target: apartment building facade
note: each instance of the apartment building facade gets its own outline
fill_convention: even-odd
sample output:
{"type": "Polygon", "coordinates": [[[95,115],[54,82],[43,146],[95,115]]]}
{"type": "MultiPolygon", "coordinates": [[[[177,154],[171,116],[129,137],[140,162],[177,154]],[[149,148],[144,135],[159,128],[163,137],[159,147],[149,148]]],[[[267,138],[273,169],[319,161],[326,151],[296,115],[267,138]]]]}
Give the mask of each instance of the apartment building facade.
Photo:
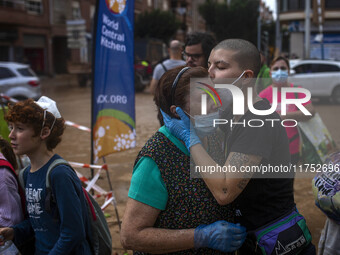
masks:
{"type": "MultiPolygon", "coordinates": [[[[321,16],[322,14],[322,41],[321,41],[319,25],[318,21],[317,0],[310,0],[311,9],[310,14],[311,27],[310,32],[310,53],[309,51],[310,58],[320,59],[323,55],[325,59],[336,59],[340,60],[340,0],[322,0],[320,1],[322,9],[321,16]]],[[[305,47],[305,0],[280,0],[280,13],[279,18],[283,31],[288,31],[289,48],[286,49],[291,56],[295,55],[301,58],[305,57],[304,51],[305,47]]]]}
{"type": "Polygon", "coordinates": [[[91,39],[92,21],[95,8],[95,0],[67,1],[69,0],[0,0],[0,61],[12,61],[25,63],[29,63],[33,69],[39,74],[50,74],[67,72],[67,60],[80,61],[80,56],[79,49],[73,49],[68,47],[67,42],[67,20],[84,20],[85,37],[91,39]]]}
{"type": "MultiPolygon", "coordinates": [[[[91,64],[93,21],[95,12],[96,0],[0,0],[0,61],[12,61],[30,64],[33,70],[40,74],[45,74],[50,75],[69,72],[70,63],[91,64]]],[[[181,40],[184,40],[185,34],[191,31],[205,31],[205,26],[204,21],[200,16],[198,12],[198,6],[205,0],[135,0],[135,15],[147,11],[155,9],[160,9],[166,11],[172,11],[183,24],[177,33],[176,37],[181,40]]]]}

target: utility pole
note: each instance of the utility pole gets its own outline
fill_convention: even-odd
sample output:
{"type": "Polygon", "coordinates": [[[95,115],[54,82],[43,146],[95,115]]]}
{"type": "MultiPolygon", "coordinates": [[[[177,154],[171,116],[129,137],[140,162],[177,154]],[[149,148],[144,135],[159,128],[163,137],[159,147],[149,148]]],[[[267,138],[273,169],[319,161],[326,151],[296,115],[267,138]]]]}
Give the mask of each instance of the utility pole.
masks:
{"type": "Polygon", "coordinates": [[[276,0],[276,50],[275,55],[278,56],[281,54],[281,39],[280,22],[279,16],[280,12],[280,0],[276,0]]]}
{"type": "Polygon", "coordinates": [[[260,0],[259,3],[258,19],[257,22],[257,47],[260,52],[261,50],[261,5],[262,1],[260,0]]]}
{"type": "Polygon", "coordinates": [[[305,0],[305,55],[305,59],[311,58],[310,57],[310,30],[311,26],[310,21],[310,10],[311,12],[310,0],[305,0]]]}
{"type": "Polygon", "coordinates": [[[313,20],[314,24],[318,26],[319,30],[319,34],[315,37],[314,41],[316,41],[320,43],[321,49],[321,59],[325,59],[324,52],[323,28],[324,16],[325,1],[323,0],[314,0],[313,13],[313,20]]]}

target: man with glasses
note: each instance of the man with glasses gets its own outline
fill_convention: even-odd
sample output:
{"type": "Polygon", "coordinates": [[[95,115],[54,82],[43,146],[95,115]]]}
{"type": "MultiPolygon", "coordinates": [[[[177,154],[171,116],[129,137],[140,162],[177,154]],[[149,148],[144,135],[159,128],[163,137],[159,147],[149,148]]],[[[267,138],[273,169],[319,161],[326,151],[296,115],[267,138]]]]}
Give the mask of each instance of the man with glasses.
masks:
{"type": "Polygon", "coordinates": [[[185,45],[185,49],[182,54],[187,66],[193,67],[200,66],[207,68],[207,62],[211,51],[216,44],[215,40],[210,34],[198,32],[194,32],[187,35],[185,45]]]}

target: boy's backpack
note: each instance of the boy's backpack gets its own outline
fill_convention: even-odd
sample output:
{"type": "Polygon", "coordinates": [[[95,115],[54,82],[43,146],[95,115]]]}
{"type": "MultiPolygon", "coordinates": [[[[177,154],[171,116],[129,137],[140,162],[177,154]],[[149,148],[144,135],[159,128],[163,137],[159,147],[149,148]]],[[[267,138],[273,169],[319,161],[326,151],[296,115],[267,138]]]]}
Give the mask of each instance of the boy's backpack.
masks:
{"type": "Polygon", "coordinates": [[[13,167],[7,160],[1,159],[0,160],[0,167],[3,167],[9,170],[15,178],[17,182],[18,186],[18,190],[21,200],[22,209],[24,216],[25,214],[25,193],[23,188],[22,190],[22,187],[19,182],[18,177],[13,167]]]}
{"type": "MultiPolygon", "coordinates": [[[[88,214],[91,224],[91,233],[87,233],[87,238],[89,242],[91,248],[94,255],[111,255],[112,251],[112,240],[110,232],[103,212],[98,204],[90,194],[82,187],[87,202],[88,214]]],[[[50,174],[52,170],[56,167],[60,165],[66,165],[70,167],[74,171],[75,171],[69,164],[66,160],[62,159],[57,159],[52,162],[47,171],[46,178],[46,192],[45,209],[47,212],[51,212],[51,204],[56,202],[53,196],[52,188],[50,185],[50,174]]],[[[24,181],[24,171],[28,168],[26,167],[20,171],[19,176],[20,185],[25,188],[24,181]]]]}

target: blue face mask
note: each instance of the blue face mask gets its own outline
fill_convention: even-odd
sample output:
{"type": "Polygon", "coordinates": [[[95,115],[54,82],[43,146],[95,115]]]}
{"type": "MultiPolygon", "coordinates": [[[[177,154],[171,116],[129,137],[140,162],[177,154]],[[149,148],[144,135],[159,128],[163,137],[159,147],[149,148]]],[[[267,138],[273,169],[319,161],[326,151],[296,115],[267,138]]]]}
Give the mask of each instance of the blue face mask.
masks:
{"type": "Polygon", "coordinates": [[[287,81],[288,77],[288,72],[287,70],[283,70],[279,69],[279,70],[272,72],[271,76],[274,82],[281,83],[285,83],[287,81]]]}
{"type": "Polygon", "coordinates": [[[217,124],[214,128],[214,119],[219,119],[219,111],[218,111],[205,115],[199,115],[191,116],[190,114],[186,113],[187,114],[192,118],[194,119],[195,123],[194,122],[194,127],[196,134],[200,137],[204,137],[212,134],[216,131],[217,127],[217,124]]]}

